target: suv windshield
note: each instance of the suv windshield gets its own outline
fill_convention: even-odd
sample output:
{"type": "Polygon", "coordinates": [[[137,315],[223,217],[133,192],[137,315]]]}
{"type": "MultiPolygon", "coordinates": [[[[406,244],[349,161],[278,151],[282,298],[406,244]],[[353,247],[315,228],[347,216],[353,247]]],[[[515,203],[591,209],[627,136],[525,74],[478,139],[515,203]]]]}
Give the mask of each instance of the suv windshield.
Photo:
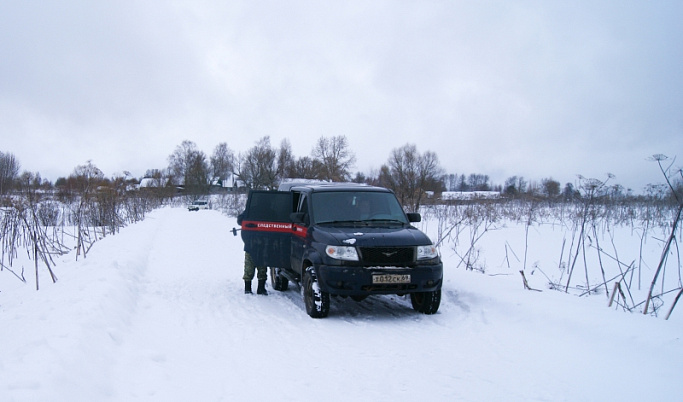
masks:
{"type": "Polygon", "coordinates": [[[365,223],[376,222],[393,222],[403,224],[408,224],[406,216],[393,193],[385,192],[361,191],[334,191],[330,192],[316,192],[311,195],[311,199],[313,211],[312,219],[319,224],[337,222],[361,222],[365,223]]]}

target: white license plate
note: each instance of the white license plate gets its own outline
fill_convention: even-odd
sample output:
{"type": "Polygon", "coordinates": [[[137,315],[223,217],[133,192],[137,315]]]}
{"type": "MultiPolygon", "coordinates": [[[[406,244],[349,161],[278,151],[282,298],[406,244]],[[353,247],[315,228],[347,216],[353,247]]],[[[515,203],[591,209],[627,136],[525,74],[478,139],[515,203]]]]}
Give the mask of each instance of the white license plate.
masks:
{"type": "Polygon", "coordinates": [[[373,284],[405,284],[411,282],[411,274],[383,274],[381,275],[373,275],[373,284]]]}

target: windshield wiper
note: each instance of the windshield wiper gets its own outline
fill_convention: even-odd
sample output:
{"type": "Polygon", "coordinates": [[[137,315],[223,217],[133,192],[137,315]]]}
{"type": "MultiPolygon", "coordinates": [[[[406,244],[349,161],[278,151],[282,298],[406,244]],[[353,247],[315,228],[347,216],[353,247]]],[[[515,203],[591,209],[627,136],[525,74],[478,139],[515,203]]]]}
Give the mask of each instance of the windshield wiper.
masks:
{"type": "Polygon", "coordinates": [[[385,218],[383,219],[367,219],[362,221],[365,222],[370,222],[375,223],[379,222],[388,223],[397,223],[403,225],[407,224],[403,221],[396,219],[385,218]]]}
{"type": "Polygon", "coordinates": [[[406,222],[396,219],[386,218],[381,219],[373,219],[351,220],[339,220],[316,222],[316,224],[322,225],[329,224],[333,225],[336,224],[357,225],[364,226],[368,226],[372,224],[380,223],[393,224],[406,225],[406,222]]]}
{"type": "Polygon", "coordinates": [[[326,221],[316,222],[316,224],[362,224],[363,222],[364,221],[356,220],[335,220],[331,221],[326,221]]]}

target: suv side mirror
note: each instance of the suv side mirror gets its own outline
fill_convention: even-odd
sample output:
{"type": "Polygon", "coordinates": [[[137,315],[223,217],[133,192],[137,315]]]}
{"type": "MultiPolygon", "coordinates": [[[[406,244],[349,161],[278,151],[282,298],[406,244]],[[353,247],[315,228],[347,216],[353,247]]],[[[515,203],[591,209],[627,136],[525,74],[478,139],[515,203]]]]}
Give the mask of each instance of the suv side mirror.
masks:
{"type": "Polygon", "coordinates": [[[302,212],[295,212],[290,214],[290,220],[294,223],[305,224],[306,213],[302,212]]]}
{"type": "Polygon", "coordinates": [[[420,213],[407,213],[407,215],[409,222],[421,222],[421,217],[420,213]]]}

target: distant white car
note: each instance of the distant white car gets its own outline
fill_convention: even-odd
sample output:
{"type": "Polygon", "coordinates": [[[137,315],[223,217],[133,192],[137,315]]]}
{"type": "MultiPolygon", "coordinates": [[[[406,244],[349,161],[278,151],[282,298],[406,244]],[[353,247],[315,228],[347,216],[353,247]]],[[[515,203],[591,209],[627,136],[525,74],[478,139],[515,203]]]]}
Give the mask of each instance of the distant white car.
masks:
{"type": "Polygon", "coordinates": [[[188,206],[188,210],[191,211],[198,211],[201,209],[209,209],[209,205],[207,201],[203,200],[197,200],[188,206]]]}

